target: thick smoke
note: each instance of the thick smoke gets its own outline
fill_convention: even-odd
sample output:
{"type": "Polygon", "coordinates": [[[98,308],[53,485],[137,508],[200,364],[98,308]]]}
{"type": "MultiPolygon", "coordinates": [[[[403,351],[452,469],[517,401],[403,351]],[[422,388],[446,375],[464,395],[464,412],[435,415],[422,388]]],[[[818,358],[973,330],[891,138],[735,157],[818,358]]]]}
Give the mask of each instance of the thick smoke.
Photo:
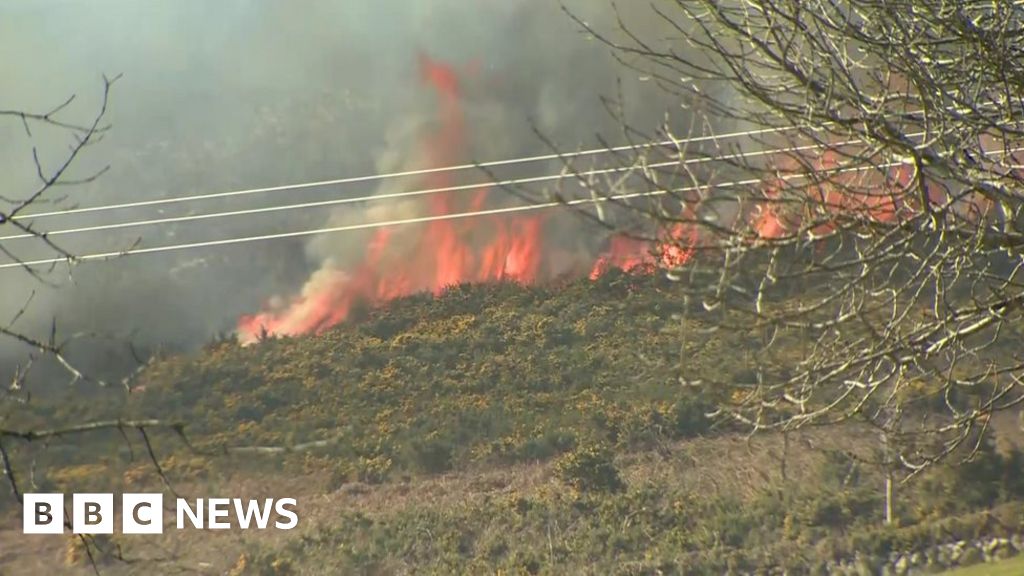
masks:
{"type": "MultiPolygon", "coordinates": [[[[143,200],[366,174],[406,166],[411,143],[432,114],[434,95],[420,81],[417,56],[424,53],[467,71],[466,110],[472,128],[470,157],[478,161],[546,151],[532,131],[531,123],[567,148],[594,144],[597,133],[614,140],[618,125],[601,104],[601,96],[623,96],[628,118],[647,128],[659,123],[672,103],[613,60],[605,46],[581,33],[554,0],[349,0],[345,2],[255,3],[239,0],[200,2],[109,0],[85,3],[52,0],[28,3],[0,1],[0,108],[46,109],[73,92],[79,95],[68,113],[76,120],[86,120],[98,104],[100,73],[125,75],[115,86],[109,116],[114,128],[77,167],[80,173],[110,163],[111,170],[95,183],[69,189],[63,206],[143,200]]],[[[272,294],[294,294],[326,255],[359,249],[366,236],[341,234],[309,241],[301,239],[137,257],[81,265],[59,289],[44,288],[20,272],[2,271],[4,294],[0,317],[10,317],[32,290],[38,291],[29,313],[18,322],[23,331],[42,333],[56,316],[62,332],[96,331],[151,347],[194,348],[218,332],[231,330],[239,315],[259,309],[272,294]]],[[[127,247],[138,239],[146,246],[317,227],[331,219],[354,220],[402,210],[400,206],[364,206],[343,217],[325,210],[307,210],[53,238],[78,253],[127,247]]],[[[40,220],[40,228],[51,229],[372,193],[374,184],[299,191],[40,220]]],[[[5,172],[3,196],[22,195],[35,185],[29,142],[19,122],[0,122],[0,166],[5,172]]],[[[580,0],[568,4],[596,27],[613,30],[616,17],[607,4],[580,0]]],[[[44,131],[35,132],[44,163],[59,160],[67,138],[44,131]]],[[[28,259],[48,255],[36,241],[9,246],[28,259]]],[[[656,19],[651,14],[632,23],[657,38],[656,19]]],[[[0,358],[17,358],[24,350],[0,340],[0,358]]],[[[647,4],[636,5],[636,13],[648,13],[647,4]]]]}

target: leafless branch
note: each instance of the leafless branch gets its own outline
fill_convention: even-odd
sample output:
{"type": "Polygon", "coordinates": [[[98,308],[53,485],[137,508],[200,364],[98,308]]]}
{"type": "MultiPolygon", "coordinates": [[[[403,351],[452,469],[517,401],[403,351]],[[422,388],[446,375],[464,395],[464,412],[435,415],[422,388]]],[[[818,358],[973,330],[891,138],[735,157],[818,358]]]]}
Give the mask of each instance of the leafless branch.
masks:
{"type": "MultiPolygon", "coordinates": [[[[630,74],[644,74],[683,105],[654,135],[624,125],[630,150],[609,153],[615,178],[593,178],[594,170],[562,157],[573,185],[541,196],[576,208],[583,216],[622,235],[648,239],[656,253],[677,255],[653,260],[660,271],[679,281],[681,295],[694,305],[680,321],[685,331],[695,326],[758,336],[759,343],[736,353],[735,368],[727,373],[700,372],[682,361],[680,381],[696,382],[724,400],[714,414],[754,432],[860,421],[884,430],[910,476],[951,455],[976,450],[994,412],[1019,408],[1024,395],[1021,321],[1024,315],[1024,97],[1024,16],[1013,3],[839,0],[676,0],[650,6],[670,37],[656,39],[630,27],[621,13],[615,30],[599,30],[565,8],[581,29],[607,46],[630,74]],[[582,201],[595,199],[605,204],[598,214],[582,201]],[[757,375],[751,380],[734,378],[736,372],[757,375]],[[676,146],[651,146],[668,137],[676,146]],[[744,138],[717,135],[744,130],[744,138]]],[[[686,337],[687,354],[700,354],[700,337],[686,337]]],[[[537,191],[519,190],[520,198],[537,200],[537,191]]]]}

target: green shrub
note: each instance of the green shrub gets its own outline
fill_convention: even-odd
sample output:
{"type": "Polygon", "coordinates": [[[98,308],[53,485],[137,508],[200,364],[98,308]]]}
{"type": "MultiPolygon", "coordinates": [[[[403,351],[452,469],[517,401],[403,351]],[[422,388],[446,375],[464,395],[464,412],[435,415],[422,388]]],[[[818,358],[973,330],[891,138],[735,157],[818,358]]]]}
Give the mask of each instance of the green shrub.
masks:
{"type": "Polygon", "coordinates": [[[1021,473],[1024,457],[1018,449],[1012,449],[1005,455],[996,450],[994,434],[990,432],[985,437],[970,460],[961,464],[954,462],[938,466],[923,478],[918,488],[920,496],[917,505],[917,512],[922,517],[948,515],[992,506],[998,503],[1018,499],[1024,496],[1024,477],[1021,473]]]}
{"type": "Polygon", "coordinates": [[[576,440],[574,435],[571,431],[553,430],[544,433],[538,437],[530,438],[517,448],[515,455],[517,459],[528,460],[545,460],[566,451],[575,445],[576,440]]]}
{"type": "Polygon", "coordinates": [[[329,481],[329,489],[336,489],[347,482],[363,482],[369,484],[376,484],[384,482],[388,477],[392,469],[392,460],[384,455],[370,457],[361,456],[353,461],[344,461],[336,467],[329,481]]]}
{"type": "Polygon", "coordinates": [[[613,453],[608,447],[601,445],[591,445],[578,448],[560,458],[555,465],[555,474],[560,480],[581,492],[618,492],[625,489],[625,484],[621,479],[613,461],[613,453]]]}
{"type": "Polygon", "coordinates": [[[453,463],[453,446],[448,442],[438,439],[414,441],[411,446],[411,460],[416,469],[429,474],[438,474],[451,470],[453,463]]]}
{"type": "Polygon", "coordinates": [[[712,410],[711,404],[696,395],[682,397],[676,402],[671,411],[672,427],[672,432],[675,437],[682,438],[688,438],[704,434],[710,429],[711,421],[706,414],[712,410]]]}

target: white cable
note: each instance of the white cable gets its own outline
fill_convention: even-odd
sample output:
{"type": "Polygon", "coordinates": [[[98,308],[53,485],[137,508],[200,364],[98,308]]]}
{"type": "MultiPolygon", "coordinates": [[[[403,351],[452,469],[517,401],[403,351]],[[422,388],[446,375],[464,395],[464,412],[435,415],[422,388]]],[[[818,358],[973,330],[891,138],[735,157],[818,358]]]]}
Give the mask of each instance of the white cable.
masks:
{"type": "MultiPolygon", "coordinates": [[[[414,224],[481,216],[510,213],[589,203],[595,203],[644,196],[656,196],[670,193],[664,189],[651,192],[640,192],[600,198],[550,202],[484,210],[403,219],[372,223],[366,223],[273,234],[199,242],[147,248],[127,249],[122,251],[89,254],[75,257],[76,261],[96,260],[107,259],[122,256],[184,250],[188,249],[246,243],[258,241],[298,237],[320,234],[343,232],[402,225],[414,224]]],[[[16,267],[45,265],[68,261],[68,258],[50,258],[38,260],[0,264],[0,269],[16,267]]],[[[754,179],[747,183],[751,184],[761,181],[754,179]]],[[[732,184],[741,185],[737,182],[732,184]]]]}
{"type": "Polygon", "coordinates": [[[607,148],[597,148],[580,151],[496,160],[486,162],[361,176],[223,192],[167,198],[43,212],[21,214],[13,220],[31,219],[152,206],[230,197],[357,183],[403,177],[425,175],[458,171],[474,168],[486,168],[596,155],[631,150],[683,145],[694,143],[768,134],[779,134],[800,129],[819,131],[835,126],[835,122],[826,122],[817,127],[795,126],[754,129],[718,135],[712,135],[642,144],[623,145],[607,148]]]}
{"type": "MultiPolygon", "coordinates": [[[[379,200],[411,197],[448,192],[471,190],[495,186],[505,186],[555,180],[571,177],[571,173],[507,180],[490,183],[484,182],[470,184],[381,194],[348,198],[339,198],[327,200],[221,212],[125,222],[51,231],[44,233],[49,238],[57,235],[99,231],[142,226],[192,221],[214,218],[257,214],[379,200]]],[[[0,241],[34,238],[38,238],[41,234],[24,234],[0,236],[0,241]]],[[[583,175],[595,175],[627,170],[632,167],[620,167],[620,168],[597,170],[581,173],[583,175]]],[[[667,162],[653,165],[649,167],[661,167],[678,164],[678,162],[667,162]]]]}
{"type": "MultiPolygon", "coordinates": [[[[0,236],[0,242],[13,240],[37,238],[44,234],[48,237],[70,234],[102,231],[136,227],[185,222],[217,218],[259,214],[380,200],[413,197],[448,192],[472,190],[494,186],[500,187],[527,184],[585,176],[591,176],[636,170],[637,166],[622,166],[608,169],[597,169],[575,173],[566,173],[453,186],[344,198],[239,210],[141,220],[41,232],[36,234],[25,233],[0,236]]],[[[817,145],[804,145],[796,147],[782,148],[712,157],[693,158],[680,161],[676,160],[645,165],[644,168],[659,168],[680,165],[690,165],[732,159],[738,160],[751,157],[797,152],[817,148],[817,145]]],[[[830,146],[841,146],[859,143],[859,140],[833,144],[830,146]]],[[[919,136],[923,133],[909,135],[910,137],[919,136]]]]}
{"type": "MultiPolygon", "coordinates": [[[[653,197],[673,193],[696,191],[708,187],[697,185],[667,190],[658,190],[615,195],[604,197],[567,200],[466,212],[403,219],[372,223],[364,223],[280,233],[143,248],[135,248],[112,252],[95,253],[72,257],[50,258],[27,261],[11,262],[0,264],[0,269],[8,269],[76,261],[101,260],[123,256],[166,252],[208,247],[248,243],[258,241],[280,239],[377,228],[458,219],[481,216],[512,213],[551,208],[561,206],[572,206],[603,203],[608,201],[644,197],[653,197]]],[[[891,162],[883,164],[832,170],[836,174],[907,165],[903,162],[891,162]]],[[[763,183],[762,178],[716,183],[714,188],[729,188],[763,183]]],[[[781,180],[807,178],[806,173],[782,175],[781,180]]],[[[1004,151],[995,151],[1002,155],[1024,151],[1024,146],[1004,151]]]]}
{"type": "Polygon", "coordinates": [[[497,160],[476,164],[467,164],[327,180],[223,192],[167,198],[43,212],[20,214],[15,220],[37,219],[58,216],[169,204],[229,197],[357,183],[401,177],[417,176],[464,170],[474,168],[488,168],[549,160],[553,160],[624,151],[639,148],[652,148],[715,140],[784,132],[797,129],[797,127],[769,128],[730,133],[716,136],[705,136],[679,140],[668,140],[654,143],[620,146],[608,148],[598,148],[581,151],[497,160]]]}
{"type": "MultiPolygon", "coordinates": [[[[643,197],[652,197],[681,192],[698,191],[708,186],[695,185],[667,190],[658,190],[620,194],[596,198],[588,198],[549,202],[458,213],[410,218],[371,223],[364,223],[271,234],[143,248],[133,248],[119,251],[88,254],[74,257],[73,261],[101,260],[123,256],[156,253],[254,242],[369,229],[459,219],[482,216],[522,212],[564,206],[574,206],[643,197]]],[[[61,263],[71,260],[65,257],[44,259],[0,264],[0,269],[61,263]]],[[[714,188],[729,188],[763,183],[763,179],[754,178],[715,184],[714,188]]],[[[900,161],[874,166],[863,166],[834,170],[835,174],[904,165],[900,161]]],[[[791,174],[780,177],[785,180],[808,177],[804,174],[791,174]]]]}

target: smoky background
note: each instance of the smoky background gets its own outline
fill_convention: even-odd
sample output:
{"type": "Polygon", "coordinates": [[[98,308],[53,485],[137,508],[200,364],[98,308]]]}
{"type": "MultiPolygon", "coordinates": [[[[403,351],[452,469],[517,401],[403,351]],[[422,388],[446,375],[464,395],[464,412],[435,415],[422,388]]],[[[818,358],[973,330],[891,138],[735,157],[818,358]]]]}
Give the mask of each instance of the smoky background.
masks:
{"type": "MultiPolygon", "coordinates": [[[[601,43],[585,35],[555,0],[367,0],[287,2],[228,0],[215,2],[102,0],[88,3],[50,0],[30,3],[0,1],[0,101],[5,108],[48,109],[75,93],[69,117],[88,118],[100,101],[100,73],[124,75],[114,88],[108,119],[113,127],[100,144],[91,147],[74,170],[83,173],[110,164],[110,170],[96,182],[62,190],[68,195],[56,207],[90,206],[365,175],[405,168],[418,134],[435,119],[435,94],[420,80],[418,54],[448,63],[462,72],[470,162],[549,153],[535,129],[566,150],[599,145],[599,137],[617,144],[622,122],[654,130],[667,116],[685,126],[686,112],[646,77],[619,64],[601,43]],[[620,105],[621,119],[608,112],[620,105]]],[[[55,317],[60,333],[95,332],[104,336],[78,344],[73,352],[89,368],[116,373],[130,363],[120,342],[131,340],[140,352],[194,350],[216,334],[232,331],[239,315],[257,310],[273,296],[293,294],[325,258],[364,252],[366,235],[347,233],[124,258],[76,266],[71,277],[61,265],[53,273],[60,286],[48,288],[17,270],[2,270],[1,317],[12,317],[34,290],[32,305],[18,323],[23,332],[46,333],[55,317]]],[[[63,248],[78,253],[216,239],[317,227],[329,222],[375,220],[400,208],[386,201],[54,237],[63,248]]],[[[403,183],[368,183],[58,217],[39,222],[41,229],[51,229],[371,194],[403,183]]],[[[36,183],[30,147],[38,144],[43,165],[67,144],[53,134],[36,131],[30,140],[19,122],[0,123],[0,167],[5,197],[27,195],[36,183]]],[[[615,32],[617,18],[667,41],[672,35],[644,1],[619,3],[617,14],[606,3],[576,0],[565,6],[594,26],[615,32]]],[[[606,234],[583,226],[562,228],[560,242],[600,245],[606,234]]],[[[555,173],[563,167],[558,161],[500,170],[501,177],[555,173]]],[[[27,351],[17,344],[0,340],[0,364],[6,372],[27,351]]],[[[48,255],[37,242],[11,240],[7,246],[24,259],[48,255]]]]}

